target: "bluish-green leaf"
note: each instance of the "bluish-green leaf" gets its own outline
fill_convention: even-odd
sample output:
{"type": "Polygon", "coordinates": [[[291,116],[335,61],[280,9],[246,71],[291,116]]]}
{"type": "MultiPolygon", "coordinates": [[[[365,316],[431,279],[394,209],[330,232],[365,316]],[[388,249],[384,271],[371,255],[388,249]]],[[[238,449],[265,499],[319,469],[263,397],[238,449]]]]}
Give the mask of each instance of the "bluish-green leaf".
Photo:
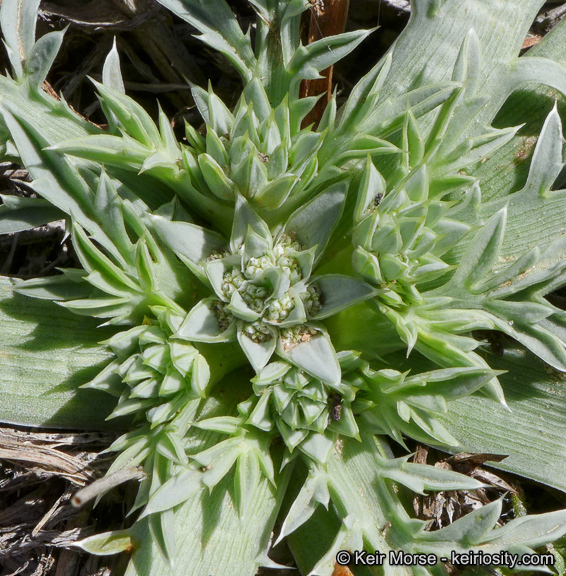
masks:
{"type": "Polygon", "coordinates": [[[219,301],[215,298],[209,298],[202,301],[193,308],[189,313],[175,336],[179,338],[191,340],[198,342],[222,342],[231,340],[234,336],[234,322],[230,328],[223,330],[218,323],[218,318],[215,312],[215,306],[219,301]]]}
{"type": "Polygon", "coordinates": [[[159,0],[161,4],[198,29],[201,33],[200,39],[206,44],[224,54],[246,81],[250,81],[255,62],[255,57],[252,50],[249,36],[243,33],[234,14],[224,0],[209,0],[205,3],[201,0],[159,0]]]}
{"type": "Polygon", "coordinates": [[[3,203],[0,207],[0,234],[16,233],[47,224],[64,218],[65,214],[50,203],[45,200],[41,199],[24,198],[12,196],[0,195],[2,199],[3,203]]]}
{"type": "Polygon", "coordinates": [[[296,236],[299,242],[308,248],[317,247],[317,259],[321,256],[329,241],[330,237],[342,214],[348,187],[348,183],[344,181],[332,185],[309,202],[295,211],[290,217],[285,226],[285,232],[289,235],[296,236]]]}
{"type": "Polygon", "coordinates": [[[56,306],[51,302],[14,294],[9,288],[11,283],[6,279],[0,277],[0,355],[3,359],[0,372],[0,391],[3,401],[0,406],[0,421],[12,424],[58,428],[108,429],[117,426],[104,420],[114,407],[116,400],[111,395],[96,391],[78,389],[81,385],[91,380],[111,358],[106,347],[97,343],[101,340],[109,337],[113,331],[97,328],[97,323],[89,319],[80,318],[56,306]]]}
{"type": "Polygon", "coordinates": [[[0,21],[2,30],[10,61],[15,72],[16,77],[21,80],[23,73],[23,68],[22,64],[31,52],[35,42],[35,36],[37,16],[40,0],[34,0],[30,1],[22,0],[6,0],[2,5],[0,13],[0,21]]]}
{"type": "Polygon", "coordinates": [[[314,285],[319,287],[323,296],[321,310],[312,317],[318,320],[326,318],[354,305],[374,296],[379,292],[368,284],[347,276],[336,274],[330,274],[313,278],[314,285]]]}
{"type": "Polygon", "coordinates": [[[215,252],[222,253],[226,246],[226,242],[221,235],[212,231],[191,223],[171,221],[163,217],[152,215],[150,217],[152,224],[165,244],[178,255],[187,258],[197,266],[202,267],[203,262],[215,252]]]}
{"type": "Polygon", "coordinates": [[[287,345],[280,341],[277,345],[277,351],[280,356],[315,377],[330,384],[336,384],[340,381],[341,373],[340,366],[337,359],[335,351],[330,340],[326,334],[317,334],[298,344],[291,344],[287,345]]]}
{"type": "Polygon", "coordinates": [[[117,530],[115,531],[98,534],[83,539],[73,544],[73,546],[77,547],[84,551],[97,555],[111,555],[120,553],[126,551],[131,551],[134,545],[131,533],[126,530],[117,530]]]}
{"type": "Polygon", "coordinates": [[[121,71],[119,55],[117,48],[116,39],[114,39],[113,47],[105,59],[102,76],[103,84],[119,92],[125,93],[124,84],[121,71]]]}
{"type": "Polygon", "coordinates": [[[62,43],[64,32],[51,32],[41,37],[35,44],[31,50],[25,61],[25,73],[28,78],[30,83],[36,90],[40,89],[58,53],[62,43]]]}

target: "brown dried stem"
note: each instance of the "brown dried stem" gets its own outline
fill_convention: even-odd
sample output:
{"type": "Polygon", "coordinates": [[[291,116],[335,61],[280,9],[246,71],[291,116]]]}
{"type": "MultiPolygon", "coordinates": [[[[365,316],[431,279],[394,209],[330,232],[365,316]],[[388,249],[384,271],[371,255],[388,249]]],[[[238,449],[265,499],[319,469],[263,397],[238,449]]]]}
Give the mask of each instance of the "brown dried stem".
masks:
{"type": "MultiPolygon", "coordinates": [[[[349,5],[349,0],[311,0],[311,13],[308,40],[309,44],[326,37],[336,35],[344,32],[348,15],[349,5]]],[[[304,80],[301,86],[301,97],[324,95],[304,120],[303,126],[318,125],[327,106],[330,101],[332,92],[333,68],[332,66],[321,72],[323,78],[315,80],[304,80]]]]}

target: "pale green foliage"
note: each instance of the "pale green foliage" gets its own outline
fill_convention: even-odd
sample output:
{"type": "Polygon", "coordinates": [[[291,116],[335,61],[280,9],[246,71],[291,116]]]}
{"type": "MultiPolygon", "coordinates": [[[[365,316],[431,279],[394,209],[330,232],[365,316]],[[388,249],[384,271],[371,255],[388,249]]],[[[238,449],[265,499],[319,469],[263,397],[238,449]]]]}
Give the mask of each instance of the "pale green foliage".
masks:
{"type": "MultiPolygon", "coordinates": [[[[225,56],[241,76],[244,88],[233,111],[212,90],[192,85],[192,95],[207,128],[201,133],[187,123],[184,142],[179,142],[161,108],[157,122],[125,92],[116,45],[105,62],[102,83],[94,83],[109,126],[105,132],[84,121],[63,103],[48,98],[40,89],[63,38],[59,32],[35,40],[36,1],[3,0],[0,20],[15,78],[0,77],[2,154],[27,167],[40,200],[2,197],[0,233],[17,232],[64,216],[82,267],[51,278],[18,282],[14,290],[23,295],[51,300],[77,314],[101,319],[113,335],[103,342],[113,357],[85,387],[111,394],[117,399],[110,419],[127,416],[130,429],[108,449],[117,455],[109,471],[142,464],[146,473],[133,508],[141,514],[131,531],[92,536],[78,545],[88,552],[106,554],[137,546],[128,575],[228,573],[225,561],[213,558],[209,550],[232,549],[234,530],[249,530],[237,553],[239,574],[252,576],[259,565],[270,566],[267,542],[290,480],[292,487],[279,538],[288,537],[303,574],[328,576],[339,549],[418,552],[449,556],[451,551],[508,551],[521,556],[566,534],[565,512],[518,518],[501,527],[501,500],[486,505],[436,532],[407,512],[405,489],[417,492],[478,489],[480,482],[453,472],[392,457],[385,435],[406,447],[406,438],[454,450],[462,446],[445,423],[453,403],[479,392],[505,406],[504,392],[476,330],[498,330],[513,338],[553,369],[566,370],[566,315],[544,297],[565,284],[565,238],[554,231],[551,241],[516,248],[519,204],[524,199],[535,213],[563,197],[550,189],[564,167],[561,120],[555,107],[544,123],[524,188],[509,198],[504,190],[482,203],[481,181],[475,174],[483,162],[516,141],[518,128],[493,129],[490,122],[509,94],[524,82],[544,82],[565,92],[566,71],[548,59],[520,59],[508,52],[497,89],[484,90],[496,65],[470,25],[459,36],[449,76],[437,66],[411,73],[402,41],[356,85],[341,108],[334,95],[319,125],[302,127],[317,99],[299,97],[299,86],[355,49],[370,32],[351,32],[302,46],[299,20],[310,5],[306,0],[248,0],[258,14],[253,44],[224,0],[159,0],[200,31],[202,41],[225,56]],[[303,543],[325,517],[324,550],[317,555],[303,543]],[[184,522],[189,516],[215,544],[205,550],[184,522]],[[189,568],[175,563],[188,549],[192,555],[189,568]],[[406,353],[403,369],[396,365],[398,349],[406,353]],[[413,81],[403,87],[403,64],[413,81]],[[209,497],[212,511],[200,504],[209,497]]],[[[432,26],[459,10],[453,1],[417,0],[413,22],[432,26]]],[[[385,567],[385,576],[446,574],[443,564],[427,567],[385,567]]],[[[479,0],[466,1],[481,12],[479,0]]]]}

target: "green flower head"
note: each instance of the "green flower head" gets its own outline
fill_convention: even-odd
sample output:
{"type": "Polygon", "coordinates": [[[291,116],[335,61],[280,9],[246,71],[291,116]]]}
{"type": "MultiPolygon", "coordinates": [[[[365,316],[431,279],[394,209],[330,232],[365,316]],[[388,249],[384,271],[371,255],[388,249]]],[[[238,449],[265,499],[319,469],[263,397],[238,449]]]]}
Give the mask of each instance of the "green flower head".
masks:
{"type": "Polygon", "coordinates": [[[366,283],[345,275],[315,273],[325,247],[342,212],[345,196],[345,186],[340,182],[292,214],[285,225],[274,233],[241,196],[237,198],[235,216],[230,241],[226,242],[220,235],[191,224],[172,222],[160,217],[153,217],[153,224],[161,237],[212,291],[212,295],[204,298],[190,311],[175,336],[188,341],[208,343],[237,341],[256,372],[264,368],[275,353],[292,364],[326,383],[340,382],[340,367],[335,350],[321,321],[356,303],[372,297],[377,292],[366,283]]]}

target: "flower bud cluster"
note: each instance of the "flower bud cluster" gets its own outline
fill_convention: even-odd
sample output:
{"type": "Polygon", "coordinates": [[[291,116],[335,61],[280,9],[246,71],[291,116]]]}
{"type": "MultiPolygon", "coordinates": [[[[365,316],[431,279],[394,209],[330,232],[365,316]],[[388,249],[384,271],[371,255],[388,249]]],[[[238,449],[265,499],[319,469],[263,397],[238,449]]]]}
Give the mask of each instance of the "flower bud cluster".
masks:
{"type": "Polygon", "coordinates": [[[268,306],[267,313],[267,317],[270,321],[275,322],[279,322],[286,319],[291,311],[294,307],[294,303],[289,293],[287,291],[281,298],[271,301],[268,306]]]}
{"type": "Polygon", "coordinates": [[[306,326],[301,325],[299,326],[294,326],[290,328],[281,329],[281,336],[284,349],[288,350],[301,343],[309,341],[316,333],[315,330],[306,326]]]}
{"type": "Polygon", "coordinates": [[[315,284],[310,284],[307,288],[306,292],[302,293],[301,297],[303,300],[307,314],[311,316],[316,315],[320,311],[322,304],[322,294],[320,288],[315,284]]]}
{"type": "MultiPolygon", "coordinates": [[[[254,312],[261,315],[260,319],[248,322],[243,330],[244,334],[255,342],[265,342],[271,337],[272,333],[264,321],[277,324],[286,321],[296,305],[294,297],[300,298],[308,315],[315,315],[321,308],[321,290],[315,285],[305,285],[300,282],[304,280],[301,267],[296,255],[305,249],[300,243],[294,240],[288,235],[284,235],[281,241],[276,244],[272,250],[261,256],[253,256],[243,260],[241,267],[233,267],[225,272],[222,279],[222,292],[229,301],[236,290],[249,308],[254,312]],[[289,289],[278,296],[274,296],[275,291],[266,275],[270,269],[278,269],[282,277],[288,279],[289,289]]],[[[219,324],[223,330],[228,328],[234,318],[220,301],[213,308],[219,324]]],[[[301,336],[296,335],[291,338],[301,341],[301,336]]]]}
{"type": "Polygon", "coordinates": [[[234,318],[225,308],[225,303],[221,301],[215,301],[213,309],[220,328],[223,331],[227,330],[233,322],[234,318]]]}
{"type": "Polygon", "coordinates": [[[271,334],[268,328],[265,324],[260,321],[249,323],[243,328],[243,333],[249,338],[253,341],[257,343],[261,343],[265,342],[271,338],[271,334]]]}
{"type": "MultiPolygon", "coordinates": [[[[153,427],[173,419],[180,404],[199,396],[202,390],[195,390],[192,375],[194,363],[199,355],[198,350],[188,343],[171,338],[171,331],[161,322],[161,326],[151,323],[145,325],[133,328],[114,337],[107,343],[115,352],[119,360],[109,366],[108,374],[101,373],[110,379],[115,378],[120,380],[124,388],[119,403],[111,416],[115,417],[138,413],[143,414],[153,427]]],[[[89,386],[96,387],[94,380],[89,386]]]]}
{"type": "MultiPolygon", "coordinates": [[[[356,395],[357,387],[348,380],[348,375],[357,369],[357,359],[351,352],[340,353],[340,361],[343,371],[346,375],[342,382],[331,386],[295,366],[279,361],[268,365],[252,381],[256,397],[253,403],[246,408],[247,423],[266,431],[277,428],[289,450],[293,451],[297,447],[301,450],[305,449],[309,439],[316,435],[323,445],[328,434],[338,433],[357,438],[359,433],[351,407],[356,395]]],[[[321,453],[318,461],[323,461],[324,457],[321,453]]]]}

